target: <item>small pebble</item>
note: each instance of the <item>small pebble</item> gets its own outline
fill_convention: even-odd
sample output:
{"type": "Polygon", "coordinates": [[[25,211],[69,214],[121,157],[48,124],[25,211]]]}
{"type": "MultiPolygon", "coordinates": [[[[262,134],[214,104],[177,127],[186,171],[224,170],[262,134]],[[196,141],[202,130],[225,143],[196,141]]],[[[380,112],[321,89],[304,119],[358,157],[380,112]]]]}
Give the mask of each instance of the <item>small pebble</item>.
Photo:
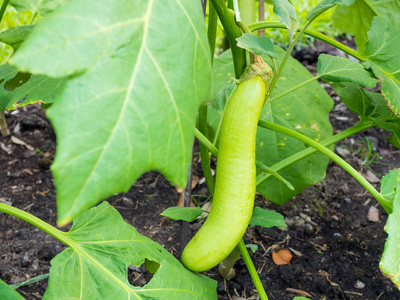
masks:
{"type": "Polygon", "coordinates": [[[352,202],[351,198],[347,197],[344,198],[344,199],[347,204],[348,202],[348,204],[352,202]]]}
{"type": "Polygon", "coordinates": [[[354,286],[355,288],[359,289],[363,289],[365,286],[365,282],[364,284],[361,280],[360,282],[358,279],[354,286]]]}
{"type": "Polygon", "coordinates": [[[312,225],[310,223],[306,223],[305,226],[305,231],[308,236],[310,236],[314,233],[314,229],[312,225]]]}
{"type": "Polygon", "coordinates": [[[132,199],[124,197],[121,202],[123,207],[129,208],[133,208],[134,207],[134,203],[132,199]]]}
{"type": "Polygon", "coordinates": [[[333,235],[333,239],[338,242],[344,241],[343,240],[344,238],[343,237],[340,233],[334,233],[333,235]]]}

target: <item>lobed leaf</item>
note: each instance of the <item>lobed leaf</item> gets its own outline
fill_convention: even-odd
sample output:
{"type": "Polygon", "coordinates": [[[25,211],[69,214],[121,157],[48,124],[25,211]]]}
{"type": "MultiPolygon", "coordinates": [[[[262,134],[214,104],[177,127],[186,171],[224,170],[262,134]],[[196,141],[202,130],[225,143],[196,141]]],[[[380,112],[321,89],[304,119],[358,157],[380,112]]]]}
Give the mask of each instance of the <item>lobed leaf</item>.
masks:
{"type": "Polygon", "coordinates": [[[101,204],[89,210],[76,219],[70,231],[64,235],[70,246],[56,256],[51,262],[50,274],[48,288],[42,299],[94,299],[101,300],[116,299],[120,300],[129,299],[216,299],[216,282],[203,275],[192,272],[186,269],[167,251],[160,245],[148,238],[139,234],[136,229],[124,221],[120,214],[105,201],[101,204]],[[140,266],[145,262],[155,273],[152,279],[144,287],[132,286],[129,282],[127,276],[128,265],[140,266]]]}
{"type": "Polygon", "coordinates": [[[328,81],[337,82],[351,82],[360,84],[364,86],[371,87],[375,86],[379,82],[372,73],[364,69],[362,65],[357,62],[351,60],[346,58],[323,54],[321,54],[318,59],[317,67],[318,75],[324,79],[328,81]]]}
{"type": "Polygon", "coordinates": [[[52,170],[57,191],[58,221],[60,225],[65,224],[99,201],[118,192],[127,191],[139,176],[149,170],[159,170],[173,185],[186,186],[188,166],[190,162],[194,128],[198,105],[208,97],[210,82],[210,53],[205,32],[205,24],[200,2],[193,4],[193,0],[176,0],[162,1],[148,0],[138,1],[122,0],[110,1],[87,0],[83,6],[80,0],[71,0],[37,24],[29,37],[21,46],[11,60],[23,70],[50,76],[70,76],[61,95],[48,111],[48,116],[55,128],[58,146],[52,170]]]}
{"type": "Polygon", "coordinates": [[[381,83],[381,89],[390,109],[398,116],[400,113],[400,56],[398,53],[398,48],[400,44],[400,32],[397,28],[390,24],[383,18],[376,17],[373,20],[370,31],[368,33],[368,41],[363,55],[367,58],[369,65],[372,70],[381,83]]]}
{"type": "Polygon", "coordinates": [[[398,28],[400,25],[400,1],[396,0],[381,1],[369,0],[357,0],[350,6],[345,7],[337,6],[332,17],[333,25],[342,32],[351,35],[355,36],[355,41],[357,45],[357,50],[362,53],[368,38],[367,33],[370,27],[372,20],[375,16],[383,17],[393,26],[398,28]]]}
{"type": "Polygon", "coordinates": [[[255,208],[249,224],[250,225],[260,226],[268,228],[276,226],[279,227],[287,227],[287,226],[284,221],[284,217],[280,214],[276,212],[263,209],[257,206],[255,208]]]}
{"type": "Polygon", "coordinates": [[[385,276],[389,277],[400,289],[400,216],[400,170],[391,170],[381,181],[381,193],[387,198],[393,199],[393,212],[389,215],[385,226],[385,230],[388,234],[381,260],[380,267],[385,276]],[[385,193],[389,191],[391,193],[385,193]]]}
{"type": "Polygon", "coordinates": [[[53,79],[43,75],[32,75],[19,72],[16,68],[8,64],[0,65],[0,110],[10,110],[15,109],[19,106],[23,106],[28,104],[35,103],[40,101],[46,103],[53,103],[56,97],[61,91],[65,82],[64,78],[53,79]]]}

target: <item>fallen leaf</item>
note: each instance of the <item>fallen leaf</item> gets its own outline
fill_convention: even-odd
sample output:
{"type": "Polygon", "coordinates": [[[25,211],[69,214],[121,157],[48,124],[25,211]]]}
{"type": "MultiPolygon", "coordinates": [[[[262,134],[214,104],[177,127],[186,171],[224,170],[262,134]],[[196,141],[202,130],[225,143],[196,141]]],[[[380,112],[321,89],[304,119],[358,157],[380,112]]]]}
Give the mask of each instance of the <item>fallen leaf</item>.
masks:
{"type": "Polygon", "coordinates": [[[367,219],[372,222],[379,222],[379,211],[375,206],[371,206],[369,210],[367,215],[367,219]]]}
{"type": "Polygon", "coordinates": [[[30,145],[27,144],[27,143],[20,139],[15,137],[16,136],[11,136],[11,141],[15,144],[21,145],[25,146],[28,150],[35,151],[35,148],[30,145]]]}
{"type": "Polygon", "coordinates": [[[292,258],[292,254],[287,250],[280,250],[277,252],[273,252],[272,255],[273,260],[276,265],[280,265],[289,264],[292,258]]]}

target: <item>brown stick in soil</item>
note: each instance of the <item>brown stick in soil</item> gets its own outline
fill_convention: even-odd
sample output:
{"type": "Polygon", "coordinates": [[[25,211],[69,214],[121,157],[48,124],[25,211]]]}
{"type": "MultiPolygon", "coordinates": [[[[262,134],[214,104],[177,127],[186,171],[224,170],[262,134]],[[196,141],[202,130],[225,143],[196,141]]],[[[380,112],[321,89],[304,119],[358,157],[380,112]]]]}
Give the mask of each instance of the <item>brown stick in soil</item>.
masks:
{"type": "Polygon", "coordinates": [[[8,128],[5,118],[4,110],[0,111],[0,125],[1,135],[4,137],[9,135],[10,134],[8,128]]]}

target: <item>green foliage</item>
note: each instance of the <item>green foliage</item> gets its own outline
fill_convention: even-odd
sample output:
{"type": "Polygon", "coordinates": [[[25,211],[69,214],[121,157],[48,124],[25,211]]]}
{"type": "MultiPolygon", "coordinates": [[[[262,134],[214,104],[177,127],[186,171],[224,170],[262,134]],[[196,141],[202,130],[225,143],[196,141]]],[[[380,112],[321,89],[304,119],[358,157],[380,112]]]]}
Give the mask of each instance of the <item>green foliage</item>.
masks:
{"type": "Polygon", "coordinates": [[[284,221],[284,217],[280,214],[279,213],[263,209],[257,206],[256,206],[249,224],[252,225],[260,226],[269,228],[274,226],[281,227],[287,227],[284,221]]]}
{"type": "Polygon", "coordinates": [[[399,233],[400,229],[400,170],[391,170],[381,181],[381,192],[389,199],[393,202],[393,212],[389,216],[386,223],[385,230],[388,234],[381,260],[380,267],[384,274],[389,278],[400,288],[400,266],[399,262],[400,258],[400,237],[399,233]]]}
{"type": "Polygon", "coordinates": [[[360,84],[364,86],[370,87],[374,87],[378,82],[372,73],[366,70],[358,63],[349,59],[323,54],[319,56],[317,67],[318,75],[322,78],[327,81],[336,82],[351,82],[360,84]]]}
{"type": "Polygon", "coordinates": [[[12,62],[25,71],[59,77],[74,74],[66,83],[57,101],[48,111],[48,115],[54,126],[57,135],[58,149],[52,170],[57,188],[58,222],[64,224],[101,200],[118,192],[127,191],[135,180],[146,171],[155,169],[163,173],[172,184],[184,187],[191,153],[195,117],[198,105],[207,98],[210,81],[210,58],[200,4],[193,6],[192,1],[174,1],[168,6],[150,1],[134,2],[127,0],[114,1],[105,6],[94,0],[90,0],[83,7],[80,1],[70,1],[37,25],[33,32],[12,58],[12,62]],[[53,35],[54,30],[69,29],[62,35],[53,35]],[[172,15],[176,11],[182,12],[174,18],[163,18],[168,14],[172,15]],[[174,64],[170,63],[170,57],[174,57],[174,64]],[[74,114],[78,105],[80,113],[74,114]],[[180,53],[175,55],[179,47],[180,53]]]}
{"type": "Polygon", "coordinates": [[[370,30],[368,33],[368,41],[365,47],[364,55],[367,59],[366,66],[371,68],[375,75],[381,83],[382,94],[383,94],[390,108],[396,115],[400,115],[400,71],[400,57],[398,54],[398,48],[400,44],[400,31],[394,26],[381,17],[374,17],[370,30]]]}
{"type": "Polygon", "coordinates": [[[252,34],[246,33],[239,38],[237,39],[238,43],[238,46],[251,52],[254,54],[259,55],[268,55],[272,57],[277,58],[276,54],[274,52],[274,46],[272,42],[269,38],[265,36],[259,37],[252,34]]]}
{"type": "Polygon", "coordinates": [[[182,220],[186,221],[191,222],[195,220],[203,213],[203,210],[199,207],[169,207],[160,214],[161,215],[169,218],[173,220],[182,220]]]}
{"type": "Polygon", "coordinates": [[[296,12],[292,4],[287,0],[272,0],[273,4],[273,9],[274,13],[280,16],[281,18],[280,22],[284,24],[287,27],[289,31],[289,41],[291,41],[298,27],[299,23],[296,12]]]}
{"type": "Polygon", "coordinates": [[[155,299],[159,298],[168,299],[214,299],[216,295],[216,282],[202,275],[193,273],[187,270],[167,251],[158,244],[146,237],[139,234],[135,228],[125,222],[118,212],[107,203],[107,201],[89,210],[76,219],[70,231],[64,234],[63,239],[68,242],[69,247],[55,257],[51,262],[49,285],[43,299],[77,298],[88,299],[155,299]],[[146,261],[149,268],[155,272],[152,280],[143,287],[131,286],[127,278],[127,269],[130,264],[138,267],[146,261]]]}
{"type": "MultiPolygon", "coordinates": [[[[1,31],[21,25],[24,25],[29,23],[33,17],[31,11],[17,12],[14,8],[9,6],[6,11],[3,17],[2,21],[0,25],[0,31],[1,31]]],[[[8,45],[1,42],[0,45],[0,65],[5,63],[10,56],[13,52],[12,47],[8,45]]]]}
{"type": "Polygon", "coordinates": [[[0,300],[23,300],[24,298],[17,292],[11,287],[9,286],[0,279],[0,300]]]}
{"type": "MultiPolygon", "coordinates": [[[[331,20],[332,10],[328,10],[323,13],[311,24],[309,28],[326,34],[331,37],[337,36],[340,32],[335,28],[333,26],[331,20]]],[[[315,6],[321,2],[321,0],[292,0],[291,2],[294,7],[297,14],[297,18],[300,24],[304,25],[306,23],[308,14],[310,13],[315,6]]],[[[280,30],[268,30],[265,35],[269,37],[274,41],[274,43],[284,48],[287,45],[289,38],[288,32],[280,30]]],[[[265,20],[272,21],[278,21],[280,20],[279,16],[275,15],[273,11],[273,5],[269,5],[267,1],[265,3],[265,20]]],[[[313,47],[314,39],[307,36],[303,36],[296,48],[306,47],[313,47]]]]}
{"type": "Polygon", "coordinates": [[[396,0],[383,1],[369,0],[357,0],[350,6],[345,7],[343,6],[337,6],[332,17],[333,25],[342,33],[355,36],[355,41],[357,45],[357,49],[361,54],[364,50],[364,48],[367,41],[367,32],[368,32],[372,21],[375,16],[379,16],[385,18],[388,22],[390,24],[396,28],[399,28],[400,24],[400,2],[396,0]]]}
{"type": "Polygon", "coordinates": [[[65,82],[65,78],[52,78],[42,75],[32,75],[24,73],[18,71],[18,69],[8,64],[0,65],[0,110],[10,110],[15,109],[19,106],[23,106],[40,101],[49,104],[53,103],[56,96],[62,89],[65,82]]]}

